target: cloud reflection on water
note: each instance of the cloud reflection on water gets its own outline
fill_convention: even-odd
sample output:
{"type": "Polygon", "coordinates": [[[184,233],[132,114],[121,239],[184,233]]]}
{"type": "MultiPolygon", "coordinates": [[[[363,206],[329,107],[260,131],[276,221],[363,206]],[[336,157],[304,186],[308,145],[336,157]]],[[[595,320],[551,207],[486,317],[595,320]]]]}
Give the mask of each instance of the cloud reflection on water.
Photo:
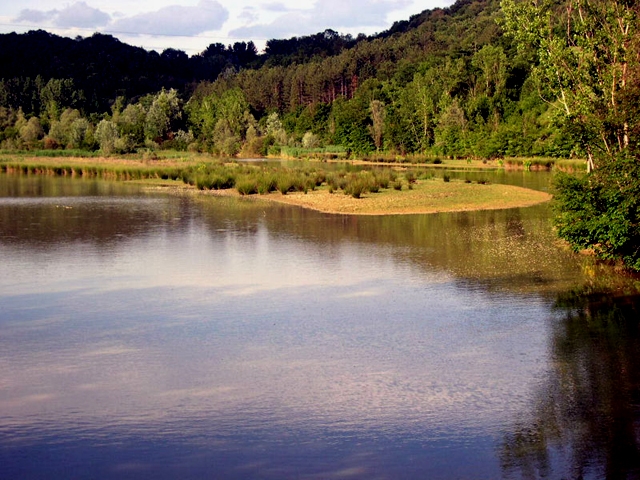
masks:
{"type": "Polygon", "coordinates": [[[494,444],[514,416],[531,407],[531,393],[551,369],[547,358],[548,320],[553,317],[549,296],[531,293],[527,272],[538,271],[561,284],[570,274],[529,248],[540,241],[531,220],[518,218],[517,239],[504,224],[508,211],[485,216],[456,215],[409,219],[336,218],[284,207],[267,208],[253,204],[162,198],[140,203],[117,202],[124,213],[115,215],[109,202],[76,202],[74,209],[54,212],[46,204],[40,210],[0,212],[1,227],[10,221],[14,235],[0,240],[0,431],[7,442],[0,444],[0,458],[12,458],[10,443],[37,450],[63,444],[89,463],[100,448],[124,449],[112,458],[105,456],[107,472],[152,472],[166,478],[177,472],[187,475],[188,458],[204,472],[260,472],[263,478],[282,478],[302,470],[319,479],[341,474],[393,477],[392,472],[417,472],[402,464],[409,458],[437,478],[474,473],[489,478],[500,472],[494,444]],[[493,290],[491,282],[508,274],[491,270],[511,262],[520,282],[493,290]],[[459,274],[475,268],[491,279],[486,285],[459,274]],[[511,258],[505,245],[518,246],[518,258],[511,258]],[[45,220],[53,212],[56,221],[45,220]]]}

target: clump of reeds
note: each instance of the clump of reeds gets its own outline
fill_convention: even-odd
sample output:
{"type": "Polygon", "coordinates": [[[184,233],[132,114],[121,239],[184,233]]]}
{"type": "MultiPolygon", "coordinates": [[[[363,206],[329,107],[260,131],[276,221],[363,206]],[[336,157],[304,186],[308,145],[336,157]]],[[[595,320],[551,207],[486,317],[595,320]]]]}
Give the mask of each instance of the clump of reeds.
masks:
{"type": "Polygon", "coordinates": [[[417,179],[415,171],[411,170],[407,170],[404,174],[406,180],[408,185],[410,186],[416,183],[417,179]]]}
{"type": "Polygon", "coordinates": [[[309,189],[315,189],[315,179],[307,175],[303,172],[293,170],[285,169],[283,170],[277,170],[275,174],[275,189],[284,195],[290,192],[302,192],[307,193],[309,189]]]}
{"type": "Polygon", "coordinates": [[[269,172],[262,172],[257,179],[257,192],[262,195],[267,194],[273,192],[277,190],[277,177],[273,173],[269,172]]]}
{"type": "Polygon", "coordinates": [[[247,175],[242,175],[237,178],[235,183],[235,187],[238,192],[242,195],[250,195],[258,193],[258,185],[257,180],[255,176],[247,175]]]}
{"type": "Polygon", "coordinates": [[[343,189],[346,195],[350,195],[355,198],[360,198],[365,193],[375,193],[379,192],[380,186],[378,179],[374,173],[367,171],[363,171],[358,173],[353,173],[348,176],[346,184],[343,189]]]}

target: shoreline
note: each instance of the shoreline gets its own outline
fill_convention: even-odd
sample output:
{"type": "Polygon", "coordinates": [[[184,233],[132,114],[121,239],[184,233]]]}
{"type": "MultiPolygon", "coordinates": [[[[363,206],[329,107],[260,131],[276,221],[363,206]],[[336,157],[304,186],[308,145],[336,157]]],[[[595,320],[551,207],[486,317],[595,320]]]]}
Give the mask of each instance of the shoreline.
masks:
{"type": "Polygon", "coordinates": [[[236,189],[214,190],[200,190],[187,185],[163,182],[150,185],[146,182],[126,182],[140,184],[144,190],[152,192],[165,192],[171,194],[183,194],[233,198],[268,202],[298,207],[334,215],[359,215],[364,216],[409,215],[497,210],[529,207],[548,202],[554,197],[547,193],[515,186],[496,184],[481,185],[458,182],[443,183],[428,180],[417,182],[412,190],[404,190],[400,192],[389,190],[364,195],[357,199],[339,192],[330,193],[326,188],[320,188],[307,193],[291,192],[285,195],[277,192],[267,194],[241,195],[236,189]],[[459,191],[481,193],[473,198],[460,196],[459,191]],[[456,190],[447,192],[451,188],[456,190]]]}
{"type": "MultiPolygon", "coordinates": [[[[11,158],[0,158],[0,166],[8,173],[31,175],[51,175],[83,178],[85,176],[102,178],[106,180],[140,185],[143,190],[179,194],[205,195],[246,198],[300,207],[329,214],[348,215],[398,215],[490,210],[528,207],[550,201],[553,197],[546,192],[496,183],[475,183],[457,180],[445,181],[435,178],[403,180],[399,190],[392,188],[381,188],[375,193],[364,192],[358,199],[339,190],[331,191],[327,183],[308,189],[307,193],[290,191],[286,195],[276,192],[261,194],[242,195],[236,188],[221,190],[201,190],[176,178],[181,170],[201,164],[192,158],[145,161],[122,158],[93,158],[69,157],[27,158],[17,162],[11,158]],[[174,171],[175,175],[168,175],[168,170],[174,171]]],[[[388,165],[391,170],[403,169],[408,166],[388,165]]]]}

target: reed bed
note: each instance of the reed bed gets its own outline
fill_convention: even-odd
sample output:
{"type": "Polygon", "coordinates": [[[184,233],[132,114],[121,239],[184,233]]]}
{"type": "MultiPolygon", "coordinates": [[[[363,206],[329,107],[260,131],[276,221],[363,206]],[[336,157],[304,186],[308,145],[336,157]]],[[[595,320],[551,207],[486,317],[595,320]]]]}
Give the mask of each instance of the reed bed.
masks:
{"type": "Polygon", "coordinates": [[[60,165],[45,163],[4,162],[0,164],[0,172],[7,173],[16,173],[30,175],[41,175],[98,178],[109,180],[127,181],[152,179],[175,180],[180,179],[182,174],[181,169],[165,167],[139,167],[116,165],[111,166],[97,165],[64,164],[60,165]]]}
{"type": "Polygon", "coordinates": [[[8,173],[79,177],[121,181],[142,181],[149,180],[178,181],[202,190],[220,190],[235,189],[242,195],[265,195],[276,191],[284,195],[294,192],[308,192],[320,188],[328,189],[330,193],[338,191],[355,198],[393,188],[400,190],[405,186],[410,189],[419,176],[412,170],[405,170],[402,175],[391,169],[357,170],[347,165],[326,170],[322,164],[311,164],[294,168],[276,165],[252,164],[223,160],[195,163],[180,163],[162,164],[124,158],[114,159],[97,159],[94,164],[91,159],[61,158],[56,162],[48,158],[30,157],[18,159],[12,158],[0,162],[0,171],[8,173]]]}
{"type": "Polygon", "coordinates": [[[271,200],[332,213],[371,214],[431,213],[437,211],[456,211],[501,208],[530,205],[548,200],[550,196],[546,193],[502,185],[483,185],[484,181],[469,186],[469,182],[455,181],[445,174],[444,181],[435,181],[433,172],[427,172],[419,168],[379,168],[363,169],[349,165],[309,164],[294,168],[281,165],[227,161],[189,162],[180,160],[181,163],[162,161],[145,162],[122,158],[112,159],[92,159],[63,158],[55,159],[30,157],[18,160],[0,158],[0,172],[24,175],[47,175],[94,178],[123,181],[146,182],[153,185],[170,186],[183,183],[200,190],[235,190],[242,196],[261,195],[271,200]],[[344,195],[334,195],[339,191],[344,195]]]}

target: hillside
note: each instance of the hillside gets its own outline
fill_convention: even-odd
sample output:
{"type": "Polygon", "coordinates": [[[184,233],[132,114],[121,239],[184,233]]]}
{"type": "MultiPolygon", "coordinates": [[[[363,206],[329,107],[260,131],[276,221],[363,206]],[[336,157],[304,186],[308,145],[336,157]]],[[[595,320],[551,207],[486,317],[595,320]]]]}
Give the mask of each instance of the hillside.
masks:
{"type": "MultiPolygon", "coordinates": [[[[497,157],[505,155],[567,156],[576,152],[561,132],[551,126],[547,103],[542,103],[528,77],[530,63],[517,55],[499,27],[500,7],[499,0],[460,0],[447,9],[427,10],[375,36],[350,37],[331,30],[304,37],[270,40],[261,55],[251,42],[231,45],[212,44],[200,54],[189,57],[183,52],[169,48],[160,54],[127,45],[110,36],[99,34],[86,38],[67,39],[41,31],[0,36],[0,141],[10,141],[5,147],[35,147],[47,136],[53,139],[49,146],[70,146],[69,135],[50,131],[65,110],[77,111],[64,119],[69,125],[80,117],[88,121],[87,131],[92,134],[102,119],[112,122],[119,142],[114,151],[131,151],[139,148],[190,148],[224,155],[265,153],[271,148],[339,145],[344,151],[362,154],[376,151],[404,155],[408,153],[452,156],[497,157]],[[19,133],[29,117],[38,117],[39,127],[33,122],[31,135],[19,133]]],[[[100,139],[95,135],[74,144],[90,148],[100,147],[100,139]]]]}

